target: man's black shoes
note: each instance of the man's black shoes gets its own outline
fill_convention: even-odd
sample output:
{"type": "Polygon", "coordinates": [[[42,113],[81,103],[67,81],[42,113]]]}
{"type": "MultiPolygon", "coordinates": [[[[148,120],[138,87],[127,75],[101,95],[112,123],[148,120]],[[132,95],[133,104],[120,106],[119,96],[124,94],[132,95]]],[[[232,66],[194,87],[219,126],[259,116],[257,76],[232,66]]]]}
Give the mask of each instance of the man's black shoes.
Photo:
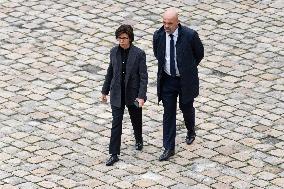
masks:
{"type": "Polygon", "coordinates": [[[143,148],[143,141],[139,142],[136,142],[135,147],[135,149],[141,151],[143,148]]]}
{"type": "Polygon", "coordinates": [[[166,161],[172,156],[175,154],[175,150],[164,150],[163,154],[159,157],[159,161],[166,161]]]}
{"type": "Polygon", "coordinates": [[[186,137],[186,142],[188,145],[192,144],[195,139],[195,135],[190,135],[192,136],[188,135],[186,137]]]}
{"type": "Polygon", "coordinates": [[[117,155],[115,154],[111,155],[111,156],[106,163],[106,166],[112,166],[115,162],[119,161],[119,159],[117,155]]]}

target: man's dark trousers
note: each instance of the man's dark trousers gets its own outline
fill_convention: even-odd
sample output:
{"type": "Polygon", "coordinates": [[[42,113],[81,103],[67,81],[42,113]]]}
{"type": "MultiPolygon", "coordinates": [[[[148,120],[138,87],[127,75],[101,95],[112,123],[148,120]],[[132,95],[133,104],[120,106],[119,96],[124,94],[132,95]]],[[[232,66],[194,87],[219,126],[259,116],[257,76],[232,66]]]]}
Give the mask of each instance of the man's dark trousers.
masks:
{"type": "MultiPolygon", "coordinates": [[[[124,103],[121,107],[111,106],[112,110],[112,114],[113,120],[112,119],[111,137],[109,147],[109,153],[112,154],[120,154],[121,139],[122,131],[122,123],[125,106],[124,103]]],[[[130,117],[134,132],[135,140],[139,142],[143,141],[142,140],[142,108],[138,108],[134,105],[127,105],[130,117]]]]}
{"type": "Polygon", "coordinates": [[[163,73],[162,90],[162,94],[161,92],[164,110],[163,121],[163,147],[167,150],[174,150],[175,148],[176,126],[176,122],[177,98],[179,95],[179,106],[183,114],[184,119],[185,123],[188,133],[188,135],[193,136],[195,136],[195,109],[193,106],[193,100],[186,104],[181,103],[182,91],[181,93],[180,78],[178,77],[172,77],[165,73],[163,73]]]}

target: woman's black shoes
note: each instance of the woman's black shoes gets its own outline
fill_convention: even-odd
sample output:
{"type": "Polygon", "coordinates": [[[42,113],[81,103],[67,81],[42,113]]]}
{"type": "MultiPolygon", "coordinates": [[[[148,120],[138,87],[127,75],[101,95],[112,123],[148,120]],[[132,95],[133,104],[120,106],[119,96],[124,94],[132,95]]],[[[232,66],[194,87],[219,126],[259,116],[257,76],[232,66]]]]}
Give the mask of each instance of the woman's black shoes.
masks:
{"type": "Polygon", "coordinates": [[[188,145],[192,144],[195,139],[195,135],[189,136],[191,135],[187,135],[186,138],[186,142],[188,145]]]}
{"type": "Polygon", "coordinates": [[[111,155],[111,156],[106,163],[106,166],[112,166],[115,162],[119,161],[119,159],[117,155],[115,154],[111,155]]]}
{"type": "Polygon", "coordinates": [[[141,151],[143,148],[143,141],[139,142],[136,142],[135,147],[135,149],[141,151]]]}
{"type": "MultiPolygon", "coordinates": [[[[119,161],[119,159],[117,155],[118,154],[112,154],[108,160],[107,159],[106,166],[112,166],[114,163],[119,161]]],[[[141,151],[143,148],[143,141],[139,142],[136,142],[135,147],[135,149],[141,151]]]]}

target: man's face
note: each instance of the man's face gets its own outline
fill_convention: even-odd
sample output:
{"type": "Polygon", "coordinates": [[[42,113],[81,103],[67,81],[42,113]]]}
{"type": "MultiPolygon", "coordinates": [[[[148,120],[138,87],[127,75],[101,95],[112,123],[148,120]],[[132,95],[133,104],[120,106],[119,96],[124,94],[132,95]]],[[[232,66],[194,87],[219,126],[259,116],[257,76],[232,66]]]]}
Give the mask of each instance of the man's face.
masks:
{"type": "Polygon", "coordinates": [[[179,22],[177,18],[175,17],[164,16],[163,19],[164,30],[169,34],[171,34],[175,31],[178,26],[179,22]]]}
{"type": "Polygon", "coordinates": [[[130,41],[129,37],[126,33],[122,33],[122,34],[118,36],[117,41],[118,39],[119,44],[122,48],[126,49],[130,47],[130,41]]]}

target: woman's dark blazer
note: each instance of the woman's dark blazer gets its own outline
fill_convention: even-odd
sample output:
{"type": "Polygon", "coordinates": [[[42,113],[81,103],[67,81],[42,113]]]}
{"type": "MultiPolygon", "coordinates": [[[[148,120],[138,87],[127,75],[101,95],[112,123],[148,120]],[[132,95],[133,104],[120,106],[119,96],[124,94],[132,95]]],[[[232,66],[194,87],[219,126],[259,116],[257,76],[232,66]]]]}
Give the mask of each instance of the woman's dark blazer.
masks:
{"type": "MultiPolygon", "coordinates": [[[[133,104],[136,98],[144,99],[146,102],[146,96],[148,80],[148,76],[146,62],[146,56],[145,52],[141,49],[131,44],[129,51],[128,57],[126,65],[125,86],[125,104],[129,105],[133,104]]],[[[102,94],[108,95],[110,91],[110,103],[112,106],[121,107],[121,93],[122,71],[121,48],[118,46],[114,46],[110,51],[110,62],[102,89],[102,94]]]]}

